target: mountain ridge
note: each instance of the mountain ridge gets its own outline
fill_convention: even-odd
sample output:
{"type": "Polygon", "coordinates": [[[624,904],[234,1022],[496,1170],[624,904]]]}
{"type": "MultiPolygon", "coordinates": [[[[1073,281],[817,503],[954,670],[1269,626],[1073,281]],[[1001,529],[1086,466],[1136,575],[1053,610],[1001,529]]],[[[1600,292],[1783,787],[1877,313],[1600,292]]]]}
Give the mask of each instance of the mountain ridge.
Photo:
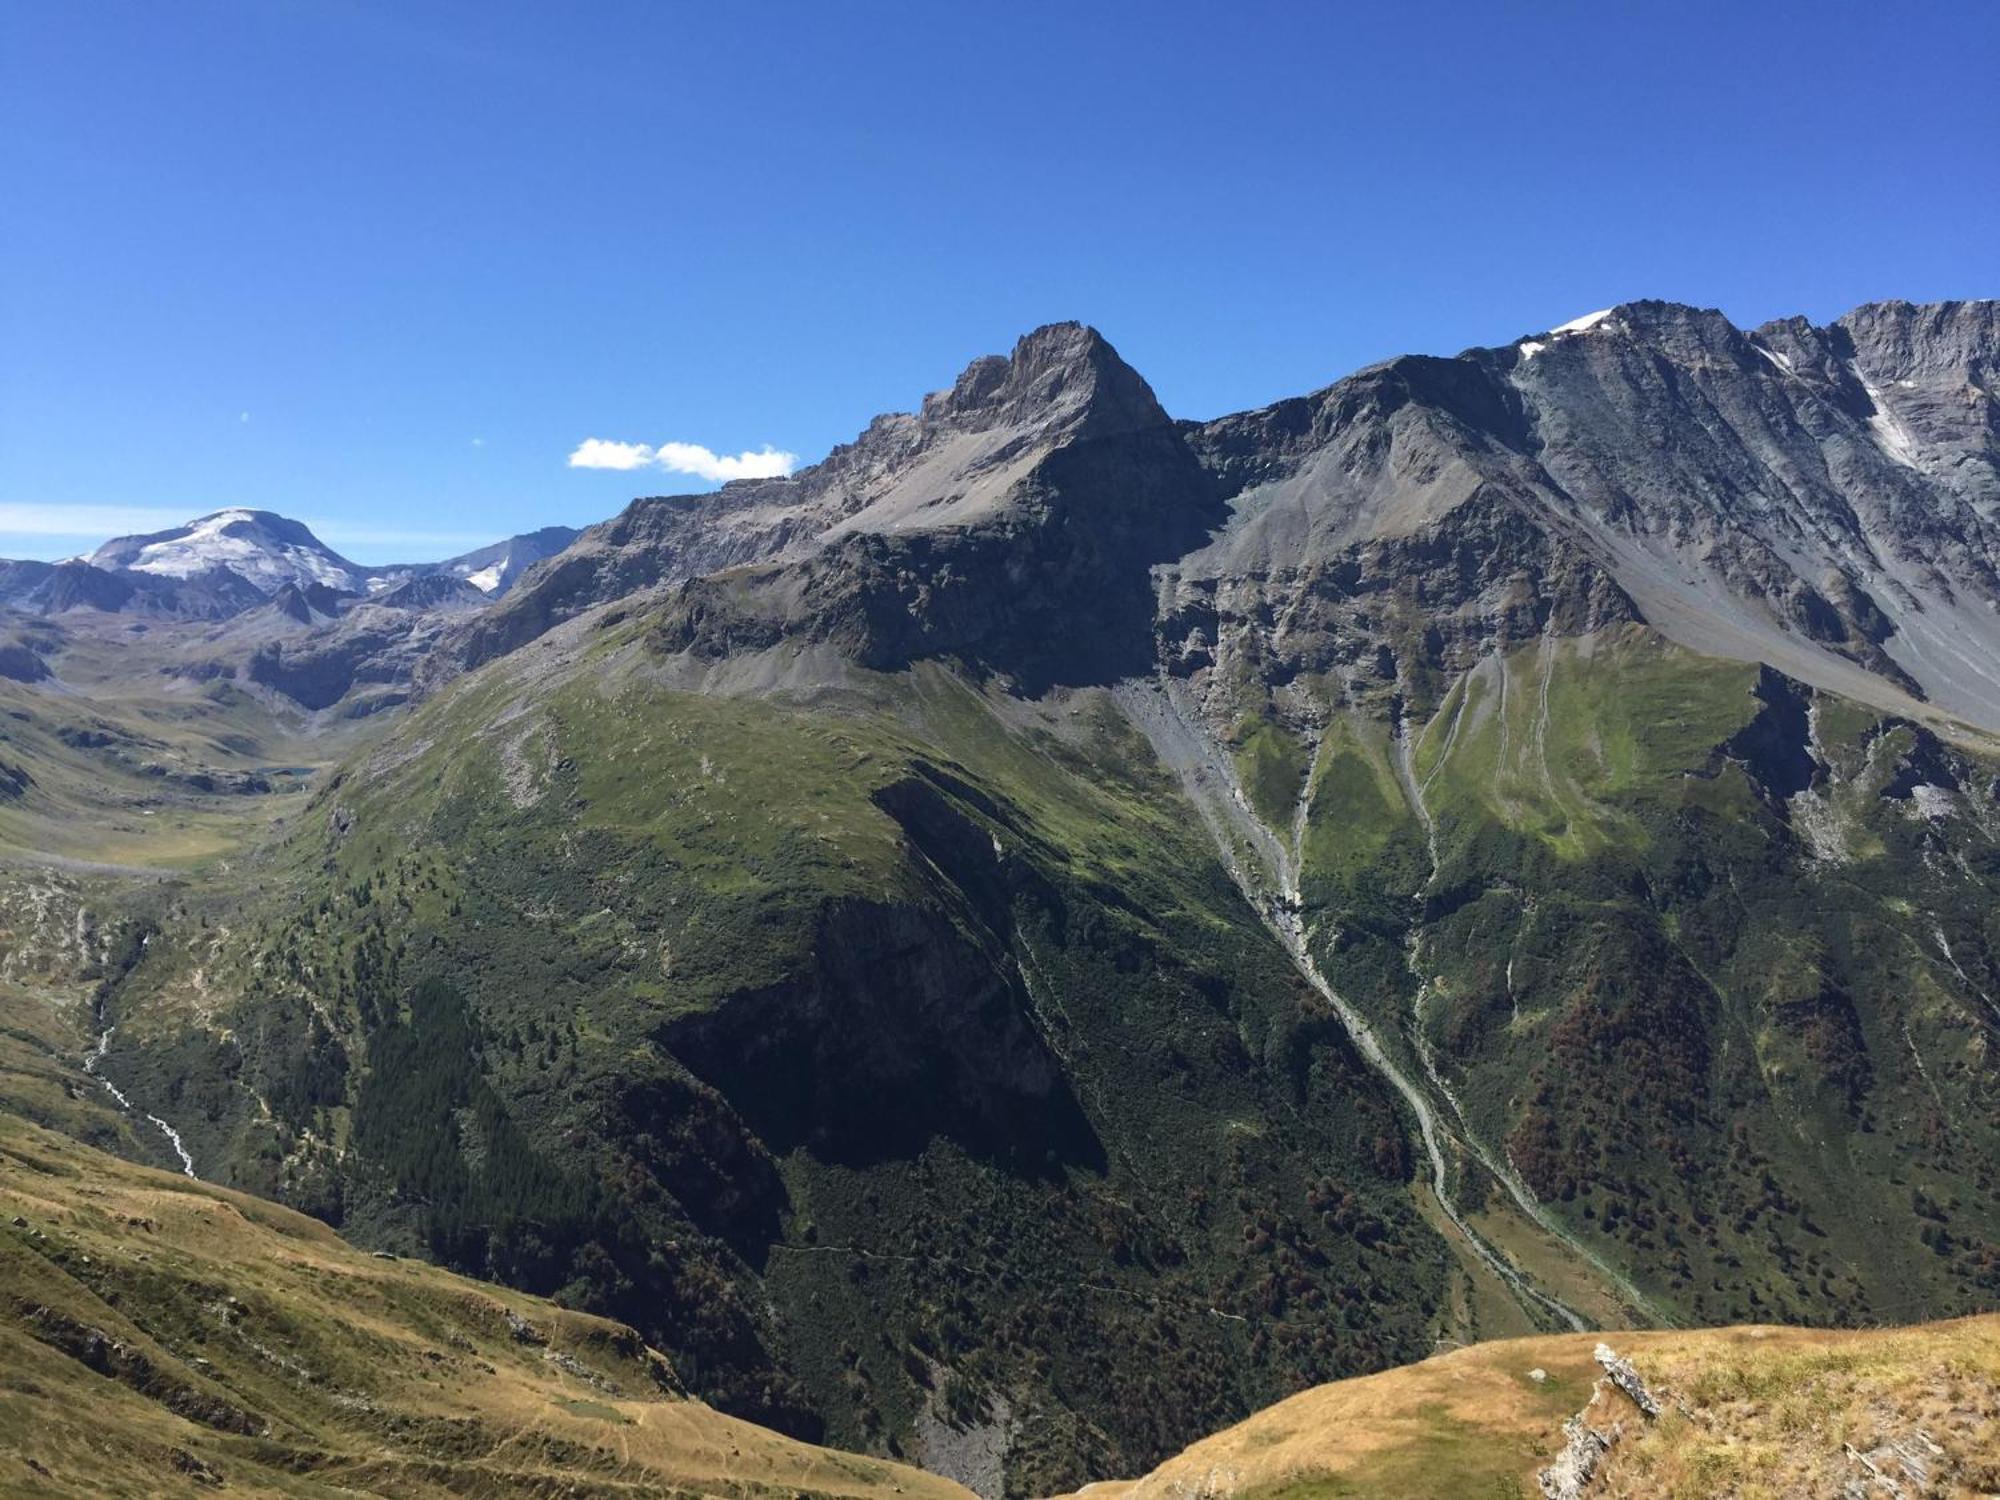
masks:
{"type": "MultiPolygon", "coordinates": [[[[1529,431],[1530,405],[1550,378],[1535,357],[1550,348],[1560,385],[1588,375],[1588,349],[1607,343],[1664,350],[1663,338],[1698,359],[1731,361],[1737,374],[1799,384],[1786,404],[1803,399],[1810,410],[1781,419],[1786,440],[1844,443],[1835,468],[1860,471],[1869,483],[1897,485],[1884,466],[1907,468],[1897,447],[1882,440],[1898,401],[1914,405],[1915,395],[1875,393],[1833,354],[1828,339],[1852,341],[1852,327],[1894,329],[1900,356],[1936,363],[1939,380],[1959,377],[1975,408],[1969,427],[1993,420],[1990,357],[1949,350],[1983,348],[2000,303],[1865,304],[1820,330],[1794,318],[1745,333],[1713,309],[1642,300],[1588,316],[1561,330],[1451,357],[1407,355],[1372,365],[1310,395],[1202,422],[1176,422],[1222,489],[1238,496],[1277,483],[1272,464],[1304,461],[1314,431],[1380,446],[1362,417],[1435,428],[1425,440],[1439,456],[1468,441],[1431,480],[1428,501],[1404,494],[1382,528],[1357,511],[1338,525],[1380,543],[1439,518],[1481,485],[1540,492],[1556,502],[1554,543],[1589,540],[1593,562],[1645,597],[1672,634],[1687,610],[1661,570],[1682,565],[1658,552],[1659,535],[1701,521],[1727,550],[1721,588],[1765,601],[1689,635],[1701,647],[1754,660],[1776,654],[1788,668],[1847,691],[1882,694],[1897,707],[1939,691],[1953,712],[2000,724],[2000,687],[1950,659],[1930,621],[1909,618],[1900,626],[1941,662],[1928,689],[1882,640],[1896,611],[1869,591],[1909,592],[1894,557],[1856,563],[1851,544],[1788,560],[1785,548],[1708,500],[1709,513],[1648,514],[1626,480],[1616,495],[1584,472],[1552,474],[1527,450],[1550,440],[1529,431]],[[1816,383],[1783,366],[1816,343],[1824,375],[1816,383]],[[1261,478],[1229,452],[1254,430],[1261,478]],[[1608,538],[1598,517],[1618,524],[1608,538]]],[[[879,417],[860,438],[789,480],[735,482],[710,495],[644,501],[594,534],[604,561],[561,574],[561,603],[522,597],[513,616],[477,626],[456,662],[475,666],[584,608],[723,568],[768,560],[797,562],[854,532],[947,531],[978,522],[980,502],[945,478],[918,472],[907,501],[882,507],[867,486],[890,484],[926,445],[923,415],[879,417]]],[[[1942,518],[1945,536],[1971,531],[1977,552],[1952,583],[1993,598],[1992,535],[1979,510],[1989,507],[1991,462],[1962,452],[1967,422],[1937,430],[1953,447],[1934,465],[1967,493],[1960,514],[1942,518]]],[[[1007,358],[991,355],[970,365],[954,385],[925,399],[931,425],[948,422],[1010,367],[1007,358]]],[[[1780,518],[1795,535],[1845,514],[1850,533],[1861,522],[1841,487],[1854,481],[1832,471],[1805,482],[1812,516],[1780,518]]],[[[1693,494],[1753,488],[1759,459],[1717,452],[1724,473],[1690,474],[1693,494]]],[[[1081,325],[1053,325],[1024,337],[1014,357],[1040,357],[1034,341],[1073,339],[1111,351],[1101,336],[1081,325]]],[[[1989,628],[1983,614],[1964,620],[1976,632],[1989,628]]],[[[1158,409],[1147,390],[1140,411],[1158,409]]]]}
{"type": "MultiPolygon", "coordinates": [[[[209,513],[175,528],[111,538],[87,554],[53,563],[0,559],[0,603],[57,613],[80,604],[115,611],[137,595],[171,611],[176,593],[206,584],[209,596],[216,596],[218,575],[228,575],[260,597],[272,597],[284,586],[325,588],[345,597],[359,597],[437,573],[456,577],[490,598],[504,594],[523,570],[566,547],[578,533],[574,528],[551,525],[433,563],[355,564],[322,543],[305,524],[271,511],[237,507],[209,513]]],[[[232,583],[208,606],[212,611],[235,612],[249,593],[232,583]]]]}

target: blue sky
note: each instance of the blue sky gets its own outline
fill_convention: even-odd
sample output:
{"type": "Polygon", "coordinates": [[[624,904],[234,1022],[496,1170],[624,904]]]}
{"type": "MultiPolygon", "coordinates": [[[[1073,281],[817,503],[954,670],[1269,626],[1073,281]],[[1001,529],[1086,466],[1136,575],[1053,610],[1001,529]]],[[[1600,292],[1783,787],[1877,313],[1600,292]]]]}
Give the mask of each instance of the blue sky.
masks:
{"type": "Polygon", "coordinates": [[[2000,296],[2000,6],[1959,4],[949,4],[420,3],[416,0],[0,0],[0,556],[61,556],[110,533],[237,504],[302,516],[360,561],[437,555],[547,522],[589,523],[639,495],[707,487],[699,474],[569,467],[582,441],[794,453],[809,461],[1042,321],[1075,317],[1098,325],[1179,415],[1208,416],[1311,389],[1378,357],[1503,342],[1612,302],[1650,294],[1720,307],[1744,323],[1799,311],[1821,320],[1874,297],[2000,296]]]}

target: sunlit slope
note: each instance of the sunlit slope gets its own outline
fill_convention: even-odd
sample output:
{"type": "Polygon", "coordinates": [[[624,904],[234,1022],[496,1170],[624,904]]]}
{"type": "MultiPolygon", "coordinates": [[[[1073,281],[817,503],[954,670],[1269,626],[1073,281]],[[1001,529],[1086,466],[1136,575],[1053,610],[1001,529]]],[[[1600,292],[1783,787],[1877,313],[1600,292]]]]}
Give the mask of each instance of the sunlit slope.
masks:
{"type": "Polygon", "coordinates": [[[818,1449],[722,1415],[682,1395],[668,1366],[628,1328],[410,1261],[371,1258],[316,1221],[258,1200],[131,1165],[0,1113],[0,1492],[26,1495],[333,1494],[440,1495],[964,1496],[959,1486],[901,1465],[818,1449]]]}
{"type": "Polygon", "coordinates": [[[1365,1013],[1484,1161],[1466,1163],[1465,1198],[1506,1218],[1535,1201],[1678,1321],[1911,1319],[1978,1309],[2000,1294],[2000,1147],[1992,1034],[2000,991],[2000,766],[1987,739],[1948,725],[1890,716],[1750,666],[1703,657],[1630,626],[1499,653],[1409,699],[1384,686],[1332,710],[1316,740],[1252,712],[1235,738],[1238,772],[1259,815],[1297,848],[1303,917],[1322,971],[1365,1013]]]}
{"type": "Polygon", "coordinates": [[[1628,1359],[1666,1410],[1654,1421],[1614,1390],[1593,1391],[1604,1372],[1593,1357],[1598,1335],[1547,1336],[1474,1345],[1404,1368],[1314,1388],[1194,1445],[1140,1480],[1095,1484],[1080,1492],[1094,1500],[1248,1496],[1260,1500],[1509,1500],[1540,1495],[1537,1477],[1565,1445],[1564,1422],[1580,1412],[1595,1430],[1621,1429],[1586,1492],[1610,1500],[1716,1500],[1720,1497],[1841,1495],[1914,1494],[1973,1497],[2000,1487],[2000,1315],[1895,1330],[1839,1333],[1773,1326],[1607,1336],[1616,1353],[1628,1359]],[[1902,1467],[1904,1453],[1927,1466],[1936,1488],[1916,1485],[1902,1467]],[[1905,1486],[1899,1491],[1873,1485],[1869,1465],[1905,1486]]]}

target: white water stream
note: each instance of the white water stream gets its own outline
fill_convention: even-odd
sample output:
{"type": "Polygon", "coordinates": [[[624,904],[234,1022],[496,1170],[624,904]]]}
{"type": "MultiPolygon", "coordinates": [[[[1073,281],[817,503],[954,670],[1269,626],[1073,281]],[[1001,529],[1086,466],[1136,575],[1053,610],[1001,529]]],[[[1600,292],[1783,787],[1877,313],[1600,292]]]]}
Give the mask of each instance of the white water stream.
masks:
{"type": "Polygon", "coordinates": [[[115,1030],[114,1026],[102,1025],[96,1043],[84,1059],[83,1068],[128,1112],[140,1115],[161,1132],[180,1161],[182,1170],[190,1179],[197,1176],[193,1160],[180,1135],[170,1124],[156,1115],[138,1109],[125,1093],[99,1071],[108,1051],[115,1030]]]}

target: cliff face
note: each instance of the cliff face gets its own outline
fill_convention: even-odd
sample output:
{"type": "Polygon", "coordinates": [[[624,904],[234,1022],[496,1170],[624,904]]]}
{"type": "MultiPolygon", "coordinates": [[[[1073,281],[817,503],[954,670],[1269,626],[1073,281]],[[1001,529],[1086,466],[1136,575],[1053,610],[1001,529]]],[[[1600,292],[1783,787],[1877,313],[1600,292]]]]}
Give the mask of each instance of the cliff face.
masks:
{"type": "Polygon", "coordinates": [[[975,360],[949,389],[928,395],[918,412],[879,417],[853,442],[789,479],[732,482],[711,495],[642,500],[527,576],[501,607],[474,624],[440,663],[440,675],[489,660],[589,608],[661,584],[688,588],[672,638],[709,655],[786,636],[838,643],[870,665],[979,650],[1045,679],[1059,656],[1080,648],[1094,654],[1092,670],[1144,670],[1147,566],[1185,551],[1219,515],[1208,480],[1149,388],[1094,329],[1059,323],[1024,336],[1011,356],[975,360]]]}
{"type": "MultiPolygon", "coordinates": [[[[1796,320],[1743,333],[1718,314],[1664,303],[1633,303],[1497,350],[1474,350],[1453,360],[1399,359],[1305,398],[1190,429],[1190,443],[1233,494],[1229,526],[1181,565],[1163,600],[1168,621],[1207,597],[1232,619],[1271,618],[1256,647],[1267,651],[1299,620],[1320,620],[1345,579],[1376,594],[1406,585],[1415,591],[1397,626],[1358,627],[1304,656],[1278,648],[1288,670],[1332,670],[1386,645],[1430,666],[1463,666],[1485,646],[1501,647],[1549,628],[1566,635],[1626,616],[1707,654],[1773,663],[1807,681],[1900,708],[1919,698],[1980,726],[2000,726],[2000,675],[1996,673],[1999,535],[1993,523],[1995,304],[1867,307],[1822,330],[1796,320]],[[1457,578],[1436,575],[1423,558],[1459,557],[1457,578]],[[1540,604],[1509,604],[1508,579],[1540,604]]],[[[1223,660],[1223,642],[1175,640],[1183,661],[1223,660]]]]}

